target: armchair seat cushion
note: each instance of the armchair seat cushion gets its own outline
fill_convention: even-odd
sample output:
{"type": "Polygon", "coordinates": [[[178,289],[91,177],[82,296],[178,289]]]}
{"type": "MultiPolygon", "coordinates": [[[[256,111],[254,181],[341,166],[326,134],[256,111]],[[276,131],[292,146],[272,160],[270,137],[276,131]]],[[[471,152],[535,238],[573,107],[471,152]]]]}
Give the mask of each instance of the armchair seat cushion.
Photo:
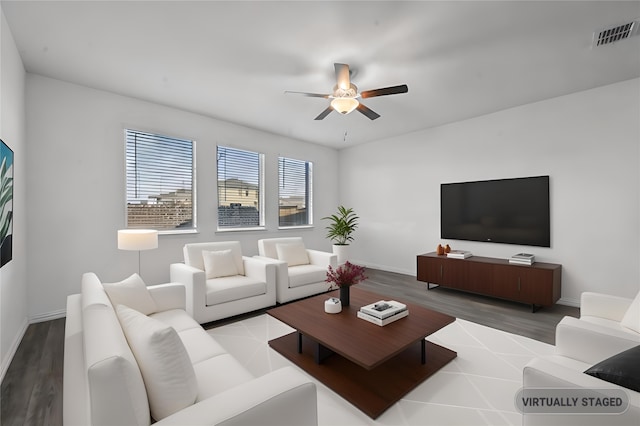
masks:
{"type": "Polygon", "coordinates": [[[253,278],[241,275],[225,277],[207,280],[206,285],[206,306],[211,306],[228,302],[266,294],[267,290],[266,283],[253,278]]]}
{"type": "Polygon", "coordinates": [[[289,278],[289,284],[290,288],[293,288],[315,283],[321,282],[326,280],[327,269],[328,268],[311,264],[305,265],[291,266],[288,268],[289,278]]]}

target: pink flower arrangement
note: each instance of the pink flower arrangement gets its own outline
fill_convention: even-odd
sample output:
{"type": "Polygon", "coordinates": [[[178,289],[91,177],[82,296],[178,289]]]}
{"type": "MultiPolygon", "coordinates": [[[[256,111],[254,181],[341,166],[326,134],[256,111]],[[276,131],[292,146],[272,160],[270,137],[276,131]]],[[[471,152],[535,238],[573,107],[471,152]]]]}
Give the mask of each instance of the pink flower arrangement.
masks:
{"type": "Polygon", "coordinates": [[[348,260],[345,264],[338,266],[335,270],[330,266],[328,267],[326,282],[331,284],[330,289],[335,285],[338,287],[346,287],[357,284],[366,279],[364,267],[352,264],[348,260]]]}

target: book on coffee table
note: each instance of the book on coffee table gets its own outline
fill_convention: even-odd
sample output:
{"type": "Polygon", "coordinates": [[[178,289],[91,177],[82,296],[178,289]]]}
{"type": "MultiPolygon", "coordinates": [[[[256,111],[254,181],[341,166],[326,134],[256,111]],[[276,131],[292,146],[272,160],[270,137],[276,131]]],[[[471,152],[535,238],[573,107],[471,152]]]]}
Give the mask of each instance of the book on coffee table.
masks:
{"type": "Polygon", "coordinates": [[[390,317],[399,313],[399,312],[406,311],[407,309],[406,305],[392,300],[388,301],[381,300],[371,304],[361,307],[360,310],[362,312],[379,319],[384,319],[390,317]]]}
{"type": "Polygon", "coordinates": [[[380,326],[383,326],[400,319],[409,315],[409,311],[405,309],[405,310],[398,312],[395,314],[384,319],[381,319],[377,317],[373,316],[359,310],[357,313],[358,318],[360,318],[380,326]]]}

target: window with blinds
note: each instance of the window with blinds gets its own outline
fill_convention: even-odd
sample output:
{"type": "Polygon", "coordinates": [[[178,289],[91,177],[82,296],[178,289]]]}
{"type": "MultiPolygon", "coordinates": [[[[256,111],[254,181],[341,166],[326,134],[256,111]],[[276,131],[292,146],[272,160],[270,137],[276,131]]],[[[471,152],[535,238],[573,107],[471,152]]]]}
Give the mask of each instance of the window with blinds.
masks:
{"type": "Polygon", "coordinates": [[[217,179],[218,201],[218,229],[251,228],[264,226],[262,176],[264,158],[263,154],[227,147],[217,146],[217,179]]]}
{"type": "Polygon", "coordinates": [[[279,227],[285,227],[311,225],[312,223],[311,199],[312,191],[312,163],[305,161],[287,158],[283,157],[279,157],[278,169],[279,173],[279,227]]]}
{"type": "Polygon", "coordinates": [[[125,133],[126,155],[126,182],[127,228],[148,228],[163,231],[193,231],[196,227],[194,193],[194,145],[193,141],[126,129],[125,133]]]}

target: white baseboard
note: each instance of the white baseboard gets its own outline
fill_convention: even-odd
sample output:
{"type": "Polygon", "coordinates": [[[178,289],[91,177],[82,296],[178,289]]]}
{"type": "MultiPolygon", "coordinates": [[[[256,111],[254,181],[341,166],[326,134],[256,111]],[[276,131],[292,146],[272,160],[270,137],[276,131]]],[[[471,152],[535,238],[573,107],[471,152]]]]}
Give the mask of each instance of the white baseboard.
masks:
{"type": "Polygon", "coordinates": [[[36,323],[62,318],[66,316],[66,309],[61,309],[63,310],[54,311],[47,313],[41,314],[25,319],[14,339],[5,358],[0,366],[0,382],[2,382],[7,371],[27,330],[29,325],[36,323]]]}
{"type": "Polygon", "coordinates": [[[8,369],[23,338],[25,334],[29,324],[28,320],[25,317],[25,319],[14,339],[5,358],[2,361],[0,373],[0,382],[2,382],[8,369]]]}
{"type": "Polygon", "coordinates": [[[66,309],[60,309],[62,310],[53,311],[46,313],[36,315],[29,318],[29,323],[31,324],[43,322],[57,319],[62,318],[66,316],[66,309]]]}
{"type": "Polygon", "coordinates": [[[580,307],[580,301],[579,299],[567,298],[560,298],[558,302],[557,303],[562,305],[574,307],[580,307]]]}
{"type": "Polygon", "coordinates": [[[395,273],[412,276],[415,276],[415,272],[391,267],[387,265],[383,265],[356,260],[350,260],[352,263],[366,267],[383,271],[395,273]]]}

